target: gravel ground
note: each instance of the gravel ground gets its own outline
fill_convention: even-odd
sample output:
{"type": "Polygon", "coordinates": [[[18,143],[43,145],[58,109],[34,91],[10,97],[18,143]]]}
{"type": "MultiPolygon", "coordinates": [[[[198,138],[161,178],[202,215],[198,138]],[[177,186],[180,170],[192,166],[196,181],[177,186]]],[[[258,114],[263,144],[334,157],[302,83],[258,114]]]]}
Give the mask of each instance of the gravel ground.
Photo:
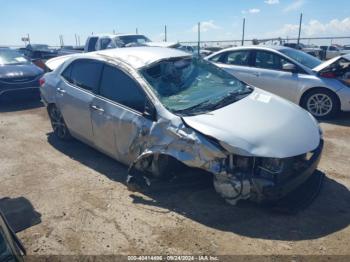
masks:
{"type": "Polygon", "coordinates": [[[272,254],[276,255],[293,254],[303,255],[338,254],[350,254],[350,192],[350,114],[343,114],[334,121],[321,124],[325,138],[325,148],[319,169],[327,175],[320,194],[311,206],[295,215],[287,215],[277,214],[258,206],[233,207],[225,203],[215,192],[211,185],[206,184],[192,187],[159,189],[151,194],[130,193],[124,183],[128,168],[78,141],[68,142],[60,142],[53,137],[46,111],[39,103],[20,102],[4,104],[0,107],[0,198],[5,197],[15,198],[22,197],[29,201],[41,216],[41,223],[18,233],[29,254],[49,255],[74,254],[207,254],[217,255],[232,254],[272,254]]]}

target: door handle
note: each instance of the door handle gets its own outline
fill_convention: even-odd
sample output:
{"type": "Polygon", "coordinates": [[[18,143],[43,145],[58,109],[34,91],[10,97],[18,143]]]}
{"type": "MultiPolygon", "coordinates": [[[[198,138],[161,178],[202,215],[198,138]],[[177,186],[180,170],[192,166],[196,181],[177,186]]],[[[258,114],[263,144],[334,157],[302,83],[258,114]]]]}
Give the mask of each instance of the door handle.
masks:
{"type": "Polygon", "coordinates": [[[252,74],[257,77],[261,76],[259,75],[261,74],[257,72],[253,72],[252,74]]]}
{"type": "Polygon", "coordinates": [[[57,88],[57,92],[61,94],[63,94],[67,92],[63,89],[59,88],[57,88]]]}
{"type": "Polygon", "coordinates": [[[104,112],[104,109],[95,105],[91,105],[91,107],[92,109],[100,112],[104,112]]]}

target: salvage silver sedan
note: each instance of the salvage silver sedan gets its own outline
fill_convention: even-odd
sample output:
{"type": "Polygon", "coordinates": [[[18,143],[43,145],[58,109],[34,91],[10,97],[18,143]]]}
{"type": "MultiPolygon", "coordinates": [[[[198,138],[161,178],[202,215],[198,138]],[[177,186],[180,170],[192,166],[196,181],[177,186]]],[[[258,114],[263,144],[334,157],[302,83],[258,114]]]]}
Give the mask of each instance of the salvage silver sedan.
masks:
{"type": "Polygon", "coordinates": [[[56,58],[47,62],[47,66],[53,70],[42,78],[41,96],[46,105],[55,135],[61,139],[67,140],[72,136],[83,141],[121,162],[129,166],[129,183],[151,174],[157,177],[168,177],[178,164],[205,170],[213,175],[215,190],[232,205],[241,199],[250,199],[254,201],[280,198],[306,181],[316,168],[320,159],[323,145],[322,134],[316,120],[305,110],[279,97],[262,90],[248,86],[223,70],[204,60],[197,60],[187,53],[173,49],[150,47],[132,47],[134,48],[115,49],[56,58]]]}

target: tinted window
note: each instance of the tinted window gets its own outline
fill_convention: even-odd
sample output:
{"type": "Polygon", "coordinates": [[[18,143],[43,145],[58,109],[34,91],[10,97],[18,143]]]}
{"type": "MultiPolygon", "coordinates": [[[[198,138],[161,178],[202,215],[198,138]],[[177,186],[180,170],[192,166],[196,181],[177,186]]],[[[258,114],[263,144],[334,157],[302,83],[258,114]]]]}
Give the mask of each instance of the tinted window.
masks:
{"type": "Polygon", "coordinates": [[[337,51],[337,48],[333,46],[330,46],[329,50],[332,51],[337,51]]]}
{"type": "Polygon", "coordinates": [[[96,50],[95,45],[96,47],[96,43],[98,39],[97,37],[91,37],[88,41],[88,49],[87,51],[89,52],[94,51],[96,50]]]}
{"type": "Polygon", "coordinates": [[[98,49],[104,50],[102,49],[107,49],[112,40],[109,38],[103,38],[101,39],[100,40],[100,48],[98,49]]]}
{"type": "Polygon", "coordinates": [[[100,95],[111,100],[129,107],[134,109],[140,112],[144,112],[144,107],[146,99],[145,95],[135,81],[126,74],[120,70],[114,67],[105,64],[104,68],[100,88],[100,95]]]}
{"type": "Polygon", "coordinates": [[[289,63],[291,63],[280,56],[276,54],[270,52],[264,51],[256,51],[255,66],[259,68],[269,69],[278,70],[282,70],[283,68],[282,69],[283,64],[289,63]]]}
{"type": "Polygon", "coordinates": [[[221,58],[223,54],[218,54],[218,55],[211,57],[209,60],[213,62],[221,62],[221,58]]]}
{"type": "Polygon", "coordinates": [[[102,68],[102,63],[92,60],[80,60],[73,63],[72,66],[70,77],[69,81],[73,84],[80,87],[90,91],[96,91],[98,86],[102,68]]]}
{"type": "Polygon", "coordinates": [[[228,52],[225,59],[224,63],[234,65],[243,65],[248,66],[249,64],[249,51],[236,51],[234,52],[228,52]]]}
{"type": "Polygon", "coordinates": [[[63,71],[62,76],[64,78],[69,82],[72,82],[71,78],[72,64],[71,64],[63,71]]]}

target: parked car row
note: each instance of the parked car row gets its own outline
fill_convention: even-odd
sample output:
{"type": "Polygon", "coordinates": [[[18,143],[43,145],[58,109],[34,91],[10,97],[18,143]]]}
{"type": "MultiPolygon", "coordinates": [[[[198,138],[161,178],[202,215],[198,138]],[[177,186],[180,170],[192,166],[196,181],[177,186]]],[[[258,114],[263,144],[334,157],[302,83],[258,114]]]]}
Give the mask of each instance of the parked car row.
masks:
{"type": "MultiPolygon", "coordinates": [[[[147,46],[122,48],[110,48],[106,50],[66,55],[50,59],[45,63],[51,72],[45,74],[17,51],[9,49],[0,49],[0,69],[4,72],[0,84],[0,94],[20,89],[32,88],[39,84],[42,99],[46,106],[55,135],[59,138],[65,140],[75,137],[129,166],[128,186],[131,190],[140,189],[149,184],[150,175],[157,178],[170,178],[176,169],[183,166],[202,169],[212,175],[216,191],[232,205],[243,198],[259,202],[279,199],[289,193],[302,184],[313,174],[321,157],[323,145],[322,132],[314,116],[320,119],[332,117],[340,110],[350,111],[350,55],[340,56],[324,62],[304,52],[287,47],[266,47],[259,46],[230,48],[219,51],[203,59],[177,49],[147,46]]],[[[97,48],[103,41],[101,37],[96,43],[97,48]]]]}

